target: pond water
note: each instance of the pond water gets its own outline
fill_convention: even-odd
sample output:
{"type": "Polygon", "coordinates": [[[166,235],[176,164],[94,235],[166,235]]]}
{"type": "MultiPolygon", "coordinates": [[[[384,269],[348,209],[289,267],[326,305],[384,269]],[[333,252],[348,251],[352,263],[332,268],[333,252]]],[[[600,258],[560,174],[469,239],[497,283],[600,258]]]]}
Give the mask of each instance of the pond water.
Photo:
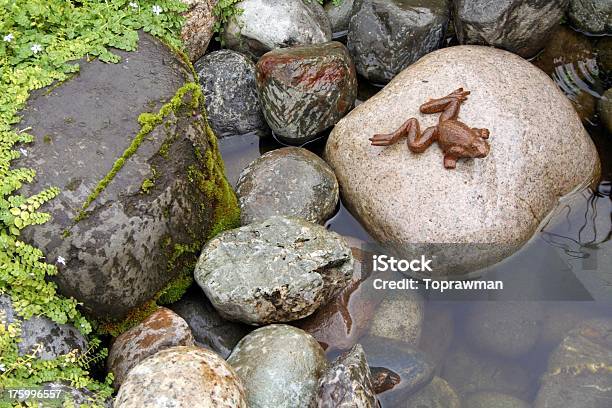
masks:
{"type": "MultiPolygon", "coordinates": [[[[602,178],[591,188],[584,189],[563,199],[532,239],[508,259],[483,271],[480,279],[504,281],[504,290],[473,293],[466,297],[424,291],[424,323],[419,344],[414,345],[431,353],[437,365],[436,374],[447,380],[459,391],[467,394],[479,384],[488,389],[502,391],[528,401],[534,400],[539,387],[539,379],[546,370],[549,355],[574,324],[589,317],[612,315],[612,138],[600,123],[595,108],[597,100],[612,81],[599,73],[596,60],[599,48],[605,39],[588,37],[563,27],[549,47],[532,62],[549,73],[574,103],[597,147],[602,164],[602,178]],[[524,353],[517,352],[512,355],[479,349],[480,344],[495,342],[518,345],[531,342],[524,353]],[[497,333],[487,333],[504,327],[507,322],[508,328],[497,333]],[[534,326],[537,334],[530,334],[534,326]]],[[[242,169],[265,152],[284,146],[271,135],[249,134],[222,138],[220,145],[230,183],[235,184],[242,169]]],[[[374,241],[341,202],[336,213],[326,224],[327,228],[353,239],[365,250],[374,241]]],[[[364,318],[366,327],[348,343],[326,344],[329,359],[333,358],[353,342],[363,343],[370,365],[375,367],[378,356],[368,350],[370,341],[359,336],[367,336],[372,313],[364,318]]],[[[370,301],[378,303],[383,299],[358,300],[348,304],[348,320],[357,323],[370,301]]],[[[392,388],[378,395],[383,407],[398,407],[397,388],[392,388]]],[[[361,103],[381,89],[361,80],[357,104],[361,103]]],[[[303,146],[320,155],[325,145],[325,136],[303,146]]],[[[373,296],[384,297],[412,296],[399,292],[381,291],[373,296]]],[[[366,287],[372,287],[373,273],[360,284],[366,287]]],[[[395,365],[402,366],[402,355],[397,355],[395,365]]],[[[355,291],[353,296],[366,296],[355,291]]]]}

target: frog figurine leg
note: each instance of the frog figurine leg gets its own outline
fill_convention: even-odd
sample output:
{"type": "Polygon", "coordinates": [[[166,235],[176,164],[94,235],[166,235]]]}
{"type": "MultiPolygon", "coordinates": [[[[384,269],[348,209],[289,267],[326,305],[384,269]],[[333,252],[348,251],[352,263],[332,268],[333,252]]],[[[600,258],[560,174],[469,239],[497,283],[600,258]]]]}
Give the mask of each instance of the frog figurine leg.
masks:
{"type": "Polygon", "coordinates": [[[458,116],[461,104],[465,101],[470,93],[469,91],[464,91],[463,88],[459,88],[447,96],[439,99],[433,99],[420,106],[421,113],[429,114],[443,112],[438,121],[442,122],[446,120],[456,120],[458,116]]]}

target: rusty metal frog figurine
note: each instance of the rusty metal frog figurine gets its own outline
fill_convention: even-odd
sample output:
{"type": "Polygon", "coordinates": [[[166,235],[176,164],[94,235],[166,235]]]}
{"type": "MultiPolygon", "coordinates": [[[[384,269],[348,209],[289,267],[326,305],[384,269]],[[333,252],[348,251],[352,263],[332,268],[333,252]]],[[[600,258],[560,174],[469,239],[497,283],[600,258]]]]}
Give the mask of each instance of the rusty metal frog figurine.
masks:
{"type": "Polygon", "coordinates": [[[489,129],[472,128],[457,119],[461,104],[466,100],[470,92],[459,88],[447,96],[439,99],[433,99],[420,106],[420,112],[426,114],[442,112],[438,125],[427,128],[422,134],[419,123],[416,118],[409,119],[397,130],[388,134],[375,134],[370,140],[374,146],[388,146],[394,144],[404,136],[408,136],[408,148],[414,153],[423,153],[435,140],[444,153],[444,167],[448,169],[454,169],[459,158],[483,158],[489,153],[490,149],[489,143],[485,140],[489,138],[489,129]]]}

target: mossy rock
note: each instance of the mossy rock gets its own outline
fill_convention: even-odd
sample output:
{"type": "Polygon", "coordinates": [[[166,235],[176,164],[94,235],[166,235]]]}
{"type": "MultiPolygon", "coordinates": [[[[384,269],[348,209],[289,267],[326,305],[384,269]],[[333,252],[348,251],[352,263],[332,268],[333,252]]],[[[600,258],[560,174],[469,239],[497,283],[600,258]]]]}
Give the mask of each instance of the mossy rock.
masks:
{"type": "Polygon", "coordinates": [[[51,222],[24,231],[25,239],[43,249],[49,262],[58,265],[59,273],[54,279],[63,295],[75,297],[89,315],[105,319],[120,319],[158,296],[168,284],[192,267],[206,239],[237,222],[238,212],[235,195],[227,183],[215,137],[207,123],[200,89],[194,81],[193,70],[181,55],[147,34],[141,33],[138,50],[130,53],[115,51],[122,58],[119,64],[80,61],[80,73],[63,84],[34,92],[24,112],[20,128],[30,127],[36,142],[24,147],[26,154],[16,164],[37,170],[36,182],[24,187],[24,194],[37,192],[48,186],[58,186],[62,191],[59,197],[47,204],[46,209],[52,216],[51,222]]]}

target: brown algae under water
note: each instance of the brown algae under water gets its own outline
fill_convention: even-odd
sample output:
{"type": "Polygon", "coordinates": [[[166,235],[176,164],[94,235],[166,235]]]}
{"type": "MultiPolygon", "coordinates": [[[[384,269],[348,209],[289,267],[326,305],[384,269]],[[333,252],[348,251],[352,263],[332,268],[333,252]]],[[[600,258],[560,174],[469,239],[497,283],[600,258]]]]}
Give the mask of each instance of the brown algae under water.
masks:
{"type": "MultiPolygon", "coordinates": [[[[462,399],[477,391],[501,392],[531,403],[535,399],[548,366],[551,354],[574,325],[590,318],[612,318],[612,138],[598,118],[596,110],[597,101],[612,82],[597,67],[597,44],[610,43],[609,38],[588,37],[562,26],[547,48],[531,62],[547,72],[573,102],[597,148],[602,164],[601,180],[593,187],[582,189],[562,199],[538,231],[523,247],[507,259],[486,269],[479,279],[504,282],[502,291],[456,291],[451,294],[419,288],[424,301],[420,306],[423,326],[413,346],[430,354],[436,365],[434,374],[449,382],[462,399]],[[504,347],[497,350],[491,344],[494,340],[504,347]]],[[[327,308],[321,319],[337,319],[328,326],[339,326],[344,333],[328,335],[330,342],[322,342],[330,360],[355,344],[363,344],[371,368],[391,358],[397,367],[412,364],[402,353],[396,354],[394,340],[373,336],[372,319],[385,301],[410,300],[413,295],[409,291],[371,290],[376,274],[362,271],[363,277],[358,287],[349,289],[346,304],[327,308]]],[[[234,186],[241,171],[252,161],[266,152],[285,146],[270,135],[247,134],[222,138],[219,143],[229,181],[234,186]]],[[[348,238],[352,245],[361,246],[364,265],[371,264],[369,248],[375,242],[341,202],[335,215],[327,221],[326,227],[348,238]]],[[[391,384],[388,389],[377,395],[383,407],[404,406],[412,397],[400,396],[401,390],[391,384]]],[[[358,104],[373,96],[380,88],[360,80],[358,104]]],[[[322,155],[326,140],[324,136],[303,146],[317,154],[322,155]]],[[[410,323],[394,322],[392,317],[388,324],[400,324],[398,330],[409,330],[410,323]]],[[[609,367],[599,375],[611,376],[609,367]]],[[[311,323],[295,322],[300,328],[311,323]]],[[[403,275],[392,277],[398,281],[407,277],[403,275]]],[[[423,389],[418,398],[427,398],[423,389]]],[[[375,378],[381,372],[374,369],[375,378]]]]}

